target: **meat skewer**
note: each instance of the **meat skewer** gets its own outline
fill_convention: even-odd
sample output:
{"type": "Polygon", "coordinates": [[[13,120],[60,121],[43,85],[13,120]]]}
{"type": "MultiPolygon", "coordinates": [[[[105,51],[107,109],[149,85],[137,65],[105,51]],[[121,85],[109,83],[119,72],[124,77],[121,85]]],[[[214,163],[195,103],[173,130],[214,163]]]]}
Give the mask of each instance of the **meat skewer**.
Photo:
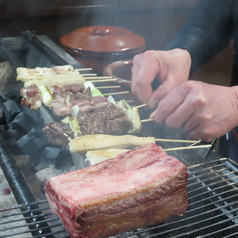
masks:
{"type": "Polygon", "coordinates": [[[155,138],[153,137],[140,137],[132,135],[127,135],[119,136],[100,134],[94,134],[92,135],[86,135],[79,137],[75,138],[69,142],[69,149],[71,153],[84,153],[88,151],[102,149],[107,149],[111,148],[116,149],[123,149],[130,148],[142,145],[149,143],[155,143],[155,138]]]}
{"type": "MultiPolygon", "coordinates": [[[[95,134],[93,135],[84,135],[80,137],[75,138],[69,142],[69,150],[73,153],[84,153],[88,151],[95,150],[118,149],[126,149],[131,148],[149,143],[156,143],[157,140],[161,141],[178,142],[178,141],[187,142],[186,140],[175,140],[161,139],[157,139],[154,137],[141,137],[133,135],[111,135],[99,134],[95,134]]],[[[199,145],[196,147],[197,146],[180,147],[165,149],[163,149],[167,151],[172,150],[178,150],[177,148],[181,149],[180,150],[184,149],[203,148],[209,147],[209,145],[199,145]]],[[[195,141],[189,141],[189,143],[190,143],[195,141]]]]}

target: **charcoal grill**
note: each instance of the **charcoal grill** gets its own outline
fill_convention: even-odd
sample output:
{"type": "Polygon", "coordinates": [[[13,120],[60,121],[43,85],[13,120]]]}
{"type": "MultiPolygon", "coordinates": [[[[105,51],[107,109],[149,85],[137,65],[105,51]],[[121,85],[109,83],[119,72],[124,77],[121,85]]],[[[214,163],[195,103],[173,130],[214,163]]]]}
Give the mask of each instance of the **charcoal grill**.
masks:
{"type": "MultiPolygon", "coordinates": [[[[144,237],[217,237],[238,237],[238,192],[237,194],[238,186],[238,169],[237,164],[226,158],[203,163],[188,167],[189,175],[188,185],[189,205],[187,212],[182,218],[173,218],[166,222],[155,227],[139,230],[119,235],[117,237],[139,238],[144,237]]],[[[6,212],[9,213],[9,209],[0,211],[0,217],[2,218],[0,222],[0,237],[32,237],[30,233],[34,234],[33,237],[69,237],[63,228],[60,221],[50,211],[48,204],[45,199],[40,201],[28,203],[21,205],[15,206],[11,208],[11,214],[6,215],[6,212]]]]}
{"type": "MultiPolygon", "coordinates": [[[[47,201],[43,198],[37,199],[34,193],[30,188],[30,181],[27,181],[24,172],[16,163],[14,155],[21,152],[27,155],[30,159],[28,165],[31,169],[41,163],[39,150],[43,150],[45,156],[49,147],[44,141],[39,132],[38,127],[55,119],[45,110],[38,112],[30,112],[25,108],[19,106],[19,99],[17,93],[21,86],[20,83],[16,83],[14,74],[13,80],[8,83],[4,89],[3,95],[1,99],[3,114],[7,115],[7,120],[14,122],[7,126],[6,132],[1,126],[0,151],[0,165],[15,197],[16,204],[0,210],[0,237],[22,237],[44,237],[51,238],[69,237],[65,231],[60,221],[50,210],[47,201]],[[18,124],[14,118],[31,117],[32,125],[23,126],[18,124]],[[31,139],[27,143],[20,138],[29,137],[31,139]],[[15,102],[9,104],[9,98],[15,102]],[[40,118],[43,112],[45,118],[40,118]],[[14,110],[9,110],[9,107],[15,108],[14,110]],[[13,134],[9,134],[9,129],[13,134]],[[16,146],[19,150],[15,151],[16,146]]],[[[195,151],[192,150],[184,152],[170,152],[188,166],[189,177],[188,184],[189,206],[186,214],[182,217],[174,217],[163,223],[155,227],[151,227],[130,232],[118,235],[117,238],[122,237],[136,238],[149,237],[222,237],[238,237],[238,164],[227,158],[222,158],[213,151],[209,152],[210,156],[204,158],[195,151]]],[[[45,36],[38,36],[31,32],[26,31],[19,37],[0,38],[0,57],[2,61],[8,61],[13,68],[21,66],[28,67],[51,67],[55,65],[60,65],[69,64],[77,68],[84,67],[45,36]]],[[[146,130],[147,135],[153,134],[155,130],[146,130]]],[[[55,161],[54,159],[49,159],[49,162],[55,161]]],[[[164,148],[170,145],[163,144],[164,148]]],[[[62,153],[62,150],[57,155],[62,153]]]]}

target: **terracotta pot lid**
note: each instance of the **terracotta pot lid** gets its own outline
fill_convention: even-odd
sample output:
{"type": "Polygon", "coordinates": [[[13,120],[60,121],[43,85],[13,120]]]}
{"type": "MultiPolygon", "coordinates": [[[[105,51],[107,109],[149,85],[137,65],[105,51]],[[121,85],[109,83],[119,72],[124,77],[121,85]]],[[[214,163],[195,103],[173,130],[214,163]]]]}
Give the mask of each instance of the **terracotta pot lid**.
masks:
{"type": "Polygon", "coordinates": [[[91,26],[77,29],[61,37],[60,41],[62,45],[66,47],[74,50],[74,52],[78,52],[82,51],[100,53],[123,52],[140,48],[144,48],[145,44],[145,41],[143,37],[123,28],[118,27],[106,26],[91,26]]]}

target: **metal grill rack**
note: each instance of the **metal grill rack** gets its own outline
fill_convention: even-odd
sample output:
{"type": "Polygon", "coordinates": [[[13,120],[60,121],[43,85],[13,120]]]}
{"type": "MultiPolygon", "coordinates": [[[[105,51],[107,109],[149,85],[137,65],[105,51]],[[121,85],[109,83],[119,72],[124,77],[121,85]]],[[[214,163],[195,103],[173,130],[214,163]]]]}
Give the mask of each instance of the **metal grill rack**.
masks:
{"type": "MultiPolygon", "coordinates": [[[[186,214],[182,217],[174,217],[164,223],[157,226],[145,229],[140,229],[136,231],[118,235],[117,238],[126,237],[130,238],[155,237],[161,237],[165,238],[170,237],[179,237],[183,238],[188,237],[221,237],[225,238],[232,237],[238,237],[238,165],[229,159],[223,158],[224,159],[199,164],[188,167],[189,175],[188,189],[189,201],[189,206],[186,214]]],[[[59,219],[51,213],[47,201],[43,200],[32,203],[17,206],[4,210],[0,211],[0,237],[20,237],[53,237],[57,238],[64,237],[69,237],[63,228],[59,219]],[[26,212],[27,208],[31,207],[37,205],[38,209],[33,209],[26,212]],[[39,234],[31,236],[36,231],[39,234]],[[30,223],[24,222],[30,219],[30,223]],[[39,227],[37,231],[37,225],[39,227]]]]}

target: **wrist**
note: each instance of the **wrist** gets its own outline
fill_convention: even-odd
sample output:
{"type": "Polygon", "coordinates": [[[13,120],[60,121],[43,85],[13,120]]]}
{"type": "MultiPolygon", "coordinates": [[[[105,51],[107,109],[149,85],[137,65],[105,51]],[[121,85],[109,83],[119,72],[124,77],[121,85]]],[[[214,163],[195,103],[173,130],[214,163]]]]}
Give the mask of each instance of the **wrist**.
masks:
{"type": "Polygon", "coordinates": [[[231,90],[231,94],[233,98],[233,102],[232,100],[235,115],[236,119],[235,118],[236,124],[237,127],[238,125],[238,86],[234,86],[230,88],[231,90]]]}

